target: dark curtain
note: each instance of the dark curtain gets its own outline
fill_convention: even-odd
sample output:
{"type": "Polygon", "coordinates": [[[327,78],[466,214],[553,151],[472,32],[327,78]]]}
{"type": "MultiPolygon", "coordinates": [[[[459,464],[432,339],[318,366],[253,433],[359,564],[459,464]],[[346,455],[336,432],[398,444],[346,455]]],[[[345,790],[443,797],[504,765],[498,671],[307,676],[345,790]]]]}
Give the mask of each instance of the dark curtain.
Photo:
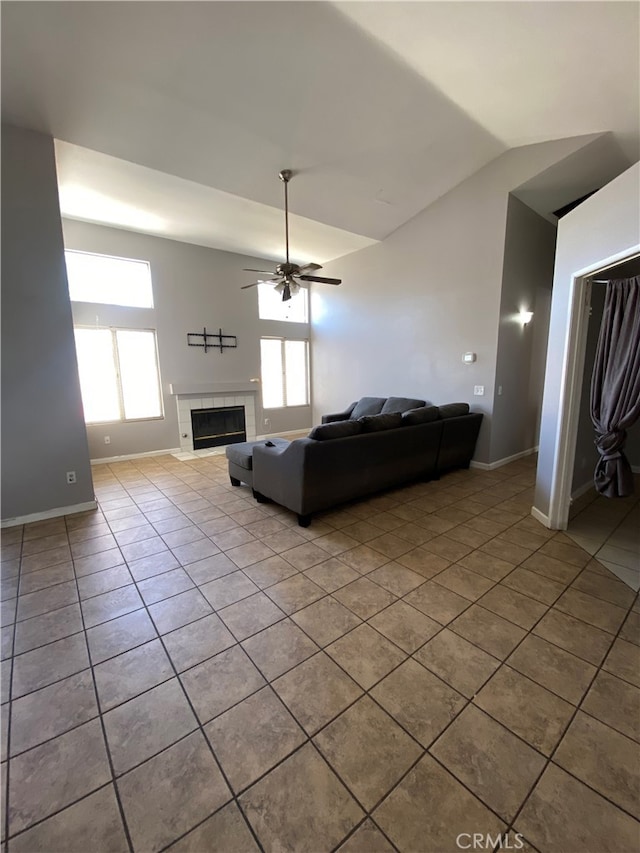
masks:
{"type": "Polygon", "coordinates": [[[595,442],[600,458],[595,468],[594,482],[597,492],[608,497],[624,497],[634,493],[633,476],[630,465],[623,451],[628,430],[640,416],[640,275],[627,279],[613,280],[608,282],[591,386],[591,415],[596,435],[595,442]]]}

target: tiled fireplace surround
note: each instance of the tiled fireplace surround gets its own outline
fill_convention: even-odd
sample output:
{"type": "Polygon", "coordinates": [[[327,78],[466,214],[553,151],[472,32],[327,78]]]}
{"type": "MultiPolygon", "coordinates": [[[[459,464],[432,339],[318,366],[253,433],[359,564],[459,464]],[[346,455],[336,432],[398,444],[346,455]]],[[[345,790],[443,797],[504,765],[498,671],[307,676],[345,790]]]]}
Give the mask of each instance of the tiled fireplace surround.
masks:
{"type": "Polygon", "coordinates": [[[194,389],[188,393],[189,385],[184,392],[179,390],[181,386],[172,386],[172,391],[176,397],[177,403],[181,452],[206,455],[215,450],[220,452],[220,448],[212,448],[201,451],[194,451],[192,430],[191,415],[191,410],[210,408],[220,408],[228,406],[243,406],[245,410],[247,441],[252,441],[256,439],[255,389],[250,391],[246,389],[241,385],[236,388],[216,389],[214,385],[209,386],[200,390],[194,389]]]}

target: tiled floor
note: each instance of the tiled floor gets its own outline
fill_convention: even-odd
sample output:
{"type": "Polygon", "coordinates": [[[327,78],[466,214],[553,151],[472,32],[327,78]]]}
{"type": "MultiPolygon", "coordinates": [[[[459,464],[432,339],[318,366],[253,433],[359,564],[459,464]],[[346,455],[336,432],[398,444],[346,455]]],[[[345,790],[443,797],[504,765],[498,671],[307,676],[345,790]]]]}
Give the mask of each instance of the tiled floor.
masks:
{"type": "Polygon", "coordinates": [[[593,490],[582,496],[574,506],[567,534],[573,541],[593,556],[616,576],[637,591],[640,589],[640,503],[637,498],[640,488],[640,475],[635,475],[636,485],[636,496],[619,500],[610,500],[597,495],[593,490]]]}
{"type": "Polygon", "coordinates": [[[322,515],[307,529],[297,528],[295,517],[274,505],[256,505],[248,489],[229,486],[223,456],[181,461],[169,456],[97,467],[94,474],[101,510],[5,531],[2,572],[2,715],[4,810],[2,853],[101,853],[108,851],[309,851],[438,853],[470,848],[473,832],[484,838],[474,849],[494,849],[498,833],[523,834],[526,851],[573,853],[637,851],[639,838],[640,696],[640,606],[635,593],[568,537],[546,530],[529,516],[535,465],[529,458],[492,472],[459,471],[432,483],[416,484],[322,515]]]}

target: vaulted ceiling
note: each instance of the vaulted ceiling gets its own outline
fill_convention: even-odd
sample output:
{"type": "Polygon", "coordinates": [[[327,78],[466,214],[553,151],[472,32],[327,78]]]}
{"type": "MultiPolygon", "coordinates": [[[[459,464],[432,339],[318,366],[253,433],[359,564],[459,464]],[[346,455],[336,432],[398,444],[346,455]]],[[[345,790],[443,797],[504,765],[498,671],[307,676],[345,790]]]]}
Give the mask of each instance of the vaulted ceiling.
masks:
{"type": "Polygon", "coordinates": [[[610,132],[620,162],[630,164],[639,158],[639,6],[634,2],[256,2],[2,2],[2,108],[5,121],[55,136],[63,214],[265,257],[282,256],[282,187],[276,173],[287,166],[297,173],[291,185],[292,237],[296,258],[326,261],[381,239],[509,147],[570,136],[610,132]]]}

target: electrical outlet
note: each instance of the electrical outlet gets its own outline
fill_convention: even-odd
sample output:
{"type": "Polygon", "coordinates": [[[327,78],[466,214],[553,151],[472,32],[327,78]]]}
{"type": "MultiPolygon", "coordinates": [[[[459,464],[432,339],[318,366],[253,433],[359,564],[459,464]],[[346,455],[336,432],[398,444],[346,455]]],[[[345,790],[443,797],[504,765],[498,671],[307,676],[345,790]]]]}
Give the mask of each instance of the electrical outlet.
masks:
{"type": "Polygon", "coordinates": [[[480,385],[476,385],[475,387],[474,385],[474,395],[479,396],[483,396],[485,392],[484,386],[480,385]]]}
{"type": "Polygon", "coordinates": [[[105,445],[109,445],[111,443],[111,439],[109,435],[105,435],[104,437],[104,441],[105,445]]]}
{"type": "Polygon", "coordinates": [[[497,392],[498,396],[501,396],[503,392],[503,390],[502,385],[499,385],[497,389],[497,392]]]}
{"type": "Polygon", "coordinates": [[[66,473],[66,478],[67,484],[76,484],[77,480],[75,471],[69,471],[67,472],[66,473]]]}
{"type": "Polygon", "coordinates": [[[264,425],[265,427],[269,427],[271,426],[271,422],[269,418],[264,418],[264,425]]]}

